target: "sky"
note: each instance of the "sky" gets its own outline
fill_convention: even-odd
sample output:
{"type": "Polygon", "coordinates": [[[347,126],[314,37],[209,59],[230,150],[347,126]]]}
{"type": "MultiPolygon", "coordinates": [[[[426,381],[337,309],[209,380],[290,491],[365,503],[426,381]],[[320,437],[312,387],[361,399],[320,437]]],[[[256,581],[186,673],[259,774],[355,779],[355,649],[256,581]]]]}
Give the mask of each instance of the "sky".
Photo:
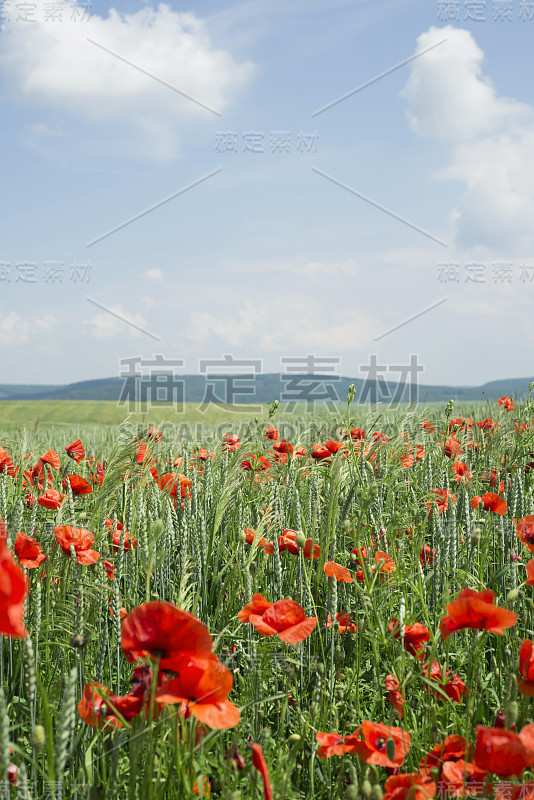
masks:
{"type": "Polygon", "coordinates": [[[534,275],[534,90],[531,79],[534,56],[534,3],[523,0],[263,0],[143,4],[0,1],[0,383],[61,383],[124,375],[134,361],[145,374],[157,359],[183,375],[205,370],[204,360],[223,362],[220,369],[271,372],[288,372],[300,359],[314,370],[361,377],[375,354],[387,380],[395,381],[415,354],[421,383],[467,385],[532,374],[534,275]]]}

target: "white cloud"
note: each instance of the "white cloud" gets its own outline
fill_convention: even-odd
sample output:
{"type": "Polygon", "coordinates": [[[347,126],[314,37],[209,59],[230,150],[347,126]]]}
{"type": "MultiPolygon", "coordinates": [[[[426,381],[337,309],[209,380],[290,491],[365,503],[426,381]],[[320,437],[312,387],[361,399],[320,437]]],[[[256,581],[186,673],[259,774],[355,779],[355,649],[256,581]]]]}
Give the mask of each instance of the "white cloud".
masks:
{"type": "Polygon", "coordinates": [[[123,309],[120,305],[109,306],[111,312],[124,319],[119,319],[112,314],[105,312],[100,313],[83,322],[84,325],[91,326],[94,337],[99,339],[106,338],[112,338],[127,335],[131,337],[136,338],[144,334],[128,323],[128,321],[133,323],[139,327],[146,328],[147,324],[143,316],[138,313],[123,309]]]}
{"type": "Polygon", "coordinates": [[[63,3],[65,11],[60,22],[45,21],[46,0],[35,0],[37,22],[25,23],[12,19],[1,26],[0,51],[0,69],[19,98],[28,102],[73,112],[96,123],[108,122],[119,125],[121,130],[133,128],[142,135],[147,155],[171,158],[176,154],[178,132],[189,119],[213,119],[213,114],[88,41],[90,39],[200,102],[221,113],[227,108],[236,92],[248,81],[252,70],[250,61],[238,64],[229,52],[214,47],[204,22],[192,13],[177,13],[164,3],[156,9],[145,7],[132,14],[123,14],[111,8],[106,18],[93,14],[87,22],[71,20],[71,3],[63,3]]]}
{"type": "Polygon", "coordinates": [[[534,109],[527,104],[498,95],[489,77],[483,74],[484,55],[469,31],[448,26],[441,28],[432,27],[418,38],[418,50],[422,50],[446,38],[446,42],[412,62],[410,76],[401,94],[408,102],[408,118],[413,131],[450,143],[452,147],[450,164],[438,172],[438,177],[457,180],[464,184],[466,190],[451,215],[450,221],[456,245],[461,248],[486,248],[509,256],[529,254],[534,244],[532,221],[534,214],[534,199],[531,188],[534,182],[534,164],[531,155],[534,144],[534,109]]]}
{"type": "Polygon", "coordinates": [[[156,281],[160,281],[163,277],[163,273],[161,269],[157,268],[151,268],[144,273],[145,277],[151,280],[156,281]]]}
{"type": "Polygon", "coordinates": [[[50,331],[58,325],[58,320],[53,314],[46,314],[42,317],[32,318],[25,318],[16,312],[12,311],[5,315],[0,313],[0,346],[5,347],[15,347],[23,345],[29,342],[33,333],[37,332],[42,333],[46,333],[50,331]]]}
{"type": "Polygon", "coordinates": [[[262,293],[261,301],[257,298],[243,301],[240,309],[230,308],[215,315],[207,312],[195,312],[190,315],[185,337],[200,349],[219,338],[221,346],[244,347],[262,353],[290,353],[292,348],[302,352],[333,355],[354,350],[369,343],[380,328],[379,315],[369,311],[356,311],[349,306],[343,306],[309,296],[286,294],[282,297],[262,293]]]}

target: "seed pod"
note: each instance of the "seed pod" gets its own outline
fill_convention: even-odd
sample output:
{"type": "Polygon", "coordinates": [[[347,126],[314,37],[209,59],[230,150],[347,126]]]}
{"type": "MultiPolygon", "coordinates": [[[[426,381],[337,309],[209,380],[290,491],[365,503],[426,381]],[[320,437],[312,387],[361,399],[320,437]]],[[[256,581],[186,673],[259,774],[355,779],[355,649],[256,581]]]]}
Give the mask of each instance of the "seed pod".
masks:
{"type": "Polygon", "coordinates": [[[382,800],[383,794],[380,784],[376,784],[372,786],[370,797],[370,800],[382,800]]]}
{"type": "Polygon", "coordinates": [[[39,751],[45,746],[46,740],[45,728],[41,725],[35,725],[31,731],[30,742],[31,746],[34,750],[39,751]]]}
{"type": "Polygon", "coordinates": [[[517,701],[510,701],[505,709],[506,725],[510,730],[517,721],[519,714],[519,706],[517,701]]]}
{"type": "Polygon", "coordinates": [[[367,779],[363,781],[361,789],[361,793],[365,800],[370,800],[371,796],[372,788],[370,781],[367,779]]]}
{"type": "Polygon", "coordinates": [[[303,549],[306,543],[306,538],[303,532],[301,531],[297,531],[295,537],[295,541],[298,547],[303,549]]]}
{"type": "Polygon", "coordinates": [[[387,756],[390,761],[394,761],[395,755],[395,742],[393,738],[389,737],[386,741],[386,752],[387,756]]]}

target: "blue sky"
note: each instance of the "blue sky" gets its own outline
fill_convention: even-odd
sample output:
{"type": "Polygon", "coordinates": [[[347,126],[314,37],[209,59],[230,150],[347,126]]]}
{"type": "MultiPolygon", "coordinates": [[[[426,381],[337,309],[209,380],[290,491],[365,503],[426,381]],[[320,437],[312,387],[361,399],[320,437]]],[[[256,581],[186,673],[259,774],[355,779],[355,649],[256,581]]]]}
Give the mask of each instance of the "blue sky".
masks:
{"type": "Polygon", "coordinates": [[[470,0],[442,4],[437,0],[311,0],[143,5],[94,3],[88,12],[65,3],[0,3],[4,19],[0,34],[0,160],[3,186],[0,225],[0,360],[3,382],[56,383],[119,375],[126,357],[184,359],[184,373],[198,372],[199,358],[262,358],[263,371],[282,371],[281,357],[310,355],[339,357],[341,374],[363,377],[360,369],[374,352],[385,365],[406,364],[414,352],[424,367],[421,382],[473,385],[494,379],[529,375],[534,326],[531,310],[534,297],[534,185],[533,4],[495,0],[478,3],[484,22],[465,19],[470,0]],[[412,60],[319,114],[313,113],[417,54],[412,60]],[[259,152],[245,150],[253,131],[259,152]]]}

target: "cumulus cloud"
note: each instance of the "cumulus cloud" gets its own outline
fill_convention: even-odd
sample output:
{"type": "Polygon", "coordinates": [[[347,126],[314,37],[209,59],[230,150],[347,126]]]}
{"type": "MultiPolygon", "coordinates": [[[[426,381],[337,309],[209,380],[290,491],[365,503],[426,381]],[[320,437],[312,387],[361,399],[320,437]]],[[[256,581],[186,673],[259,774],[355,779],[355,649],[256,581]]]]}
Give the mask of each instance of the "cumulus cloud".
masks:
{"type": "Polygon", "coordinates": [[[201,349],[215,339],[228,346],[252,348],[261,353],[289,353],[293,348],[300,352],[311,352],[330,355],[353,350],[368,343],[380,326],[379,315],[369,311],[356,311],[348,306],[331,308],[328,303],[322,304],[320,299],[309,296],[287,294],[282,298],[263,294],[261,303],[252,298],[242,303],[242,307],[215,315],[207,312],[194,312],[189,317],[189,323],[186,329],[186,338],[201,349]]]}
{"type": "Polygon", "coordinates": [[[91,327],[93,336],[98,339],[129,336],[135,338],[143,335],[142,332],[128,323],[130,322],[139,327],[146,329],[147,323],[143,316],[138,313],[123,309],[120,305],[108,306],[112,314],[104,311],[83,322],[83,324],[91,327]]]}
{"type": "Polygon", "coordinates": [[[0,346],[5,347],[15,347],[23,345],[29,342],[33,334],[37,333],[42,334],[50,331],[57,326],[58,322],[57,318],[51,314],[46,314],[42,317],[32,318],[24,317],[14,311],[4,314],[0,314],[0,346]]]}
{"type": "Polygon", "coordinates": [[[408,120],[414,132],[449,143],[451,147],[451,162],[438,172],[438,177],[461,181],[466,188],[451,216],[455,244],[460,248],[485,248],[510,255],[525,253],[534,245],[534,233],[531,221],[534,214],[534,199],[531,188],[534,181],[534,164],[531,155],[534,144],[534,108],[517,100],[499,96],[489,77],[483,73],[484,54],[469,31],[447,26],[443,28],[432,27],[417,39],[417,51],[423,50],[445,38],[446,42],[412,62],[410,76],[401,94],[408,102],[408,120]]]}
{"type": "Polygon", "coordinates": [[[1,25],[0,54],[0,69],[18,98],[34,104],[73,112],[95,123],[118,123],[123,130],[132,126],[142,135],[147,154],[162,157],[174,157],[177,146],[177,128],[190,120],[214,117],[199,102],[220,113],[226,109],[239,89],[248,81],[252,70],[251,62],[237,63],[229,52],[216,48],[210,38],[205,23],[193,13],[177,13],[164,3],[156,9],[146,6],[131,14],[124,14],[111,8],[106,18],[92,14],[88,22],[72,19],[71,3],[63,2],[64,12],[60,21],[49,21],[46,16],[47,0],[35,0],[35,22],[22,23],[13,16],[1,25]],[[122,58],[180,91],[174,91],[126,63],[122,58]]]}

